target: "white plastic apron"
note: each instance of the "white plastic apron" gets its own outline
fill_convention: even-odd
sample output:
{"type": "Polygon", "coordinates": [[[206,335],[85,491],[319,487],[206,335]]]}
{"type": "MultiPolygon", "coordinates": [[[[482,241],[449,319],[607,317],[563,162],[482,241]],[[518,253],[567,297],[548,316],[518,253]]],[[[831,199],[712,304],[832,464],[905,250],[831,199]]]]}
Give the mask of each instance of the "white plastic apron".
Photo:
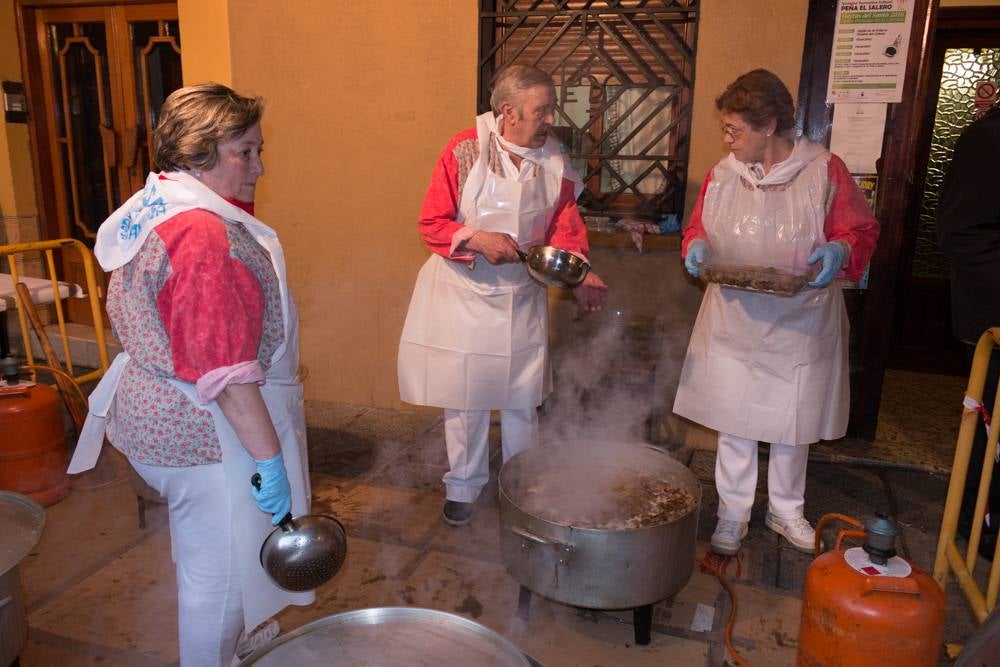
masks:
{"type": "MultiPolygon", "coordinates": [[[[539,406],[551,388],[551,373],[547,360],[547,294],[545,288],[532,280],[522,263],[493,265],[480,258],[471,271],[467,265],[432,254],[418,275],[400,342],[398,366],[401,399],[409,403],[461,410],[526,409],[539,406]]],[[[519,180],[510,172],[502,176],[487,170],[473,208],[465,217],[465,224],[479,230],[510,234],[523,248],[543,242],[560,196],[562,173],[543,168],[537,176],[519,180]]],[[[481,168],[489,158],[490,130],[481,121],[477,125],[480,153],[476,168],[481,168]]]]}
{"type": "MultiPolygon", "coordinates": [[[[309,514],[311,496],[306,451],[306,436],[302,386],[298,380],[298,321],[296,309],[288,291],[285,264],[280,243],[272,231],[250,215],[226,214],[243,223],[263,248],[269,253],[280,286],[285,339],[273,355],[261,392],[279,439],[292,493],[292,510],[294,515],[309,514]]],[[[271,517],[258,509],[251,494],[250,478],[257,469],[216,402],[202,406],[211,412],[222,451],[223,465],[231,500],[233,534],[236,541],[242,590],[245,628],[253,628],[290,604],[307,605],[315,601],[314,593],[291,593],[274,586],[259,563],[260,546],[272,529],[271,517]]],[[[90,410],[68,470],[71,475],[93,468],[100,453],[104,436],[106,416],[113,402],[121,372],[131,357],[123,351],[117,357],[90,397],[90,410]]],[[[197,404],[195,386],[171,379],[172,384],[197,404]]]]}
{"type": "MultiPolygon", "coordinates": [[[[675,413],[710,428],[744,438],[788,445],[809,444],[822,439],[835,439],[845,435],[849,411],[848,355],[848,321],[840,287],[834,284],[826,288],[806,288],[796,295],[785,297],[709,285],[694,326],[673,408],[675,413]]],[[[826,240],[823,230],[829,190],[826,159],[820,154],[806,164],[786,188],[770,191],[748,190],[725,161],[716,166],[705,199],[703,223],[713,254],[717,247],[731,247],[734,235],[771,229],[774,238],[781,238],[783,224],[796,222],[799,234],[776,245],[774,264],[786,263],[793,258],[804,258],[826,240]]]]}

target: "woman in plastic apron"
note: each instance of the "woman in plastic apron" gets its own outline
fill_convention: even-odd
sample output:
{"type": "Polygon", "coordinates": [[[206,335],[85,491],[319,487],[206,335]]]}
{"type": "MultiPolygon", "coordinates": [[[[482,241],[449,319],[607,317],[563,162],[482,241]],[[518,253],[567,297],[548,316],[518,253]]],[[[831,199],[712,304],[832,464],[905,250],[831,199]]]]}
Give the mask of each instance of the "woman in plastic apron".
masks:
{"type": "MultiPolygon", "coordinates": [[[[489,479],[487,437],[491,410],[501,410],[503,461],[533,444],[536,437],[537,409],[551,388],[551,375],[547,357],[547,292],[530,277],[522,263],[461,262],[432,254],[419,273],[401,338],[398,362],[401,399],[411,403],[445,408],[445,436],[451,470],[444,477],[446,489],[445,521],[455,526],[467,522],[473,503],[489,479]]],[[[526,148],[505,140],[492,112],[477,117],[476,138],[479,153],[464,183],[455,184],[461,192],[460,206],[450,209],[458,223],[465,223],[454,236],[469,239],[478,231],[506,234],[523,248],[548,242],[556,232],[553,217],[560,206],[565,219],[576,225],[585,250],[585,232],[574,202],[582,183],[551,136],[539,148],[526,148]],[[574,182],[564,193],[563,178],[574,182]]],[[[550,79],[540,73],[549,82],[530,88],[549,109],[545,117],[550,118],[555,98],[550,79]]],[[[516,118],[507,105],[507,115],[516,118]]]]}
{"type": "MultiPolygon", "coordinates": [[[[254,460],[220,405],[224,389],[199,386],[170,377],[163,378],[199,409],[209,411],[221,452],[221,463],[152,465],[132,458],[137,452],[127,448],[132,466],[169,504],[172,556],[177,565],[181,665],[227,665],[236,652],[241,626],[249,632],[289,604],[311,604],[313,593],[288,593],[273,584],[259,563],[260,545],[287,509],[298,515],[309,513],[309,491],[302,387],[298,379],[298,320],[288,288],[283,250],[274,230],[260,222],[227,188],[225,178],[255,182],[260,173],[260,100],[242,98],[226,87],[208,84],[177,90],[164,105],[156,135],[158,146],[176,136],[190,137],[206,130],[186,127],[185,121],[217,113],[221,125],[228,113],[256,124],[230,141],[218,138],[216,171],[196,169],[149,174],[146,187],[131,198],[100,227],[95,253],[105,271],[115,271],[109,296],[109,315],[117,292],[142,288],[128,283],[122,272],[131,261],[155,267],[157,243],[162,243],[185,216],[212,214],[218,218],[191,223],[164,269],[179,275],[186,256],[208,253],[204,234],[224,220],[231,246],[216,249],[224,258],[246,256],[262,262],[255,270],[275,280],[280,309],[280,336],[262,378],[256,379],[252,362],[237,365],[213,382],[244,382],[243,388],[258,384],[264,412],[254,402],[238,404],[240,429],[266,433],[269,420],[281,451],[269,460],[254,460]],[[280,485],[274,494],[253,490],[249,480],[256,471],[280,485]],[[223,187],[208,178],[222,171],[223,187]],[[205,401],[205,391],[219,398],[205,401]]],[[[163,372],[132,366],[151,357],[147,346],[163,335],[161,317],[138,301],[135,318],[117,306],[112,322],[121,333],[124,351],[118,355],[90,398],[90,411],[68,471],[76,474],[94,467],[100,453],[109,411],[116,422],[115,401],[123,375],[163,372]]],[[[176,432],[163,436],[179,450],[196,437],[177,422],[176,432]]],[[[196,283],[174,297],[199,309],[196,283]]],[[[275,302],[273,287],[264,286],[264,309],[275,302]]],[[[256,640],[278,633],[273,620],[265,633],[257,633],[256,640]]],[[[158,163],[170,165],[171,156],[157,156],[158,163]]],[[[124,434],[125,423],[112,423],[124,434]]]]}
{"type": "Polygon", "coordinates": [[[818,273],[800,293],[785,296],[708,285],[690,341],[673,409],[675,413],[719,432],[715,477],[719,496],[718,523],[711,542],[716,553],[736,554],[745,536],[756,489],[758,440],[771,443],[768,468],[768,510],[764,523],[800,550],[812,552],[815,533],[803,514],[808,445],[821,439],[836,439],[845,436],[849,411],[848,321],[840,286],[832,281],[838,273],[851,280],[859,279],[875,246],[879,226],[842,161],[819,145],[793,140],[794,105],[785,85],[769,71],[755,70],[738,78],[717,101],[731,153],[713,168],[703,186],[684,239],[685,265],[694,277],[707,260],[722,264],[788,268],[797,273],[818,273]]]}

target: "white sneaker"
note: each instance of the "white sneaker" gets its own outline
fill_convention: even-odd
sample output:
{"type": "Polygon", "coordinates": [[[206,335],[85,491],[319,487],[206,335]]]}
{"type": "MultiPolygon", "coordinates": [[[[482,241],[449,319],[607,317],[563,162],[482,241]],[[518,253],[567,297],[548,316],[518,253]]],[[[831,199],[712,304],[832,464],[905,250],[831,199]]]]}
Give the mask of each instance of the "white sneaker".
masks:
{"type": "Polygon", "coordinates": [[[809,522],[801,515],[791,518],[780,518],[768,512],[765,517],[765,525],[772,530],[785,538],[795,549],[808,553],[813,553],[815,546],[815,531],[809,522]]]}
{"type": "Polygon", "coordinates": [[[725,555],[735,555],[740,550],[742,539],[745,538],[748,532],[748,526],[746,522],[740,522],[723,519],[719,519],[717,525],[710,542],[714,552],[725,555]]]}
{"type": "Polygon", "coordinates": [[[232,665],[236,665],[245,658],[258,649],[262,647],[279,635],[280,631],[280,627],[277,621],[273,619],[269,619],[256,627],[248,634],[245,630],[241,634],[236,646],[236,652],[232,665]]]}

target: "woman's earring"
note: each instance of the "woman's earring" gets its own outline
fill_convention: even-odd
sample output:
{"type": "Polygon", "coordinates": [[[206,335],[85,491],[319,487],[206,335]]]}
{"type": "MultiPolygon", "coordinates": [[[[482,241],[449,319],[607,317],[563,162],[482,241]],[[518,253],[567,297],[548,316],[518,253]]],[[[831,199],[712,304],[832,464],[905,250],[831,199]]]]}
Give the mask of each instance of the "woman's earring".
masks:
{"type": "Polygon", "coordinates": [[[194,172],[194,176],[199,179],[202,175],[202,171],[200,169],[196,169],[194,172]]]}

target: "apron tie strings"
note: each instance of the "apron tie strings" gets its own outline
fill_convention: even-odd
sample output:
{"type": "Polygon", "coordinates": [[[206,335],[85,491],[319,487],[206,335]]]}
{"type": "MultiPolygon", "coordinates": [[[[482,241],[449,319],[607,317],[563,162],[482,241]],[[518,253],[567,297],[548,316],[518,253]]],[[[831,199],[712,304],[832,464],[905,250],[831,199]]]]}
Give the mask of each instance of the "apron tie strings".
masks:
{"type": "MultiPolygon", "coordinates": [[[[976,413],[980,414],[988,437],[989,437],[991,424],[991,415],[984,405],[967,395],[963,398],[963,406],[965,407],[964,414],[976,413]]],[[[998,442],[995,457],[995,462],[1000,462],[1000,442],[998,442]]]]}

